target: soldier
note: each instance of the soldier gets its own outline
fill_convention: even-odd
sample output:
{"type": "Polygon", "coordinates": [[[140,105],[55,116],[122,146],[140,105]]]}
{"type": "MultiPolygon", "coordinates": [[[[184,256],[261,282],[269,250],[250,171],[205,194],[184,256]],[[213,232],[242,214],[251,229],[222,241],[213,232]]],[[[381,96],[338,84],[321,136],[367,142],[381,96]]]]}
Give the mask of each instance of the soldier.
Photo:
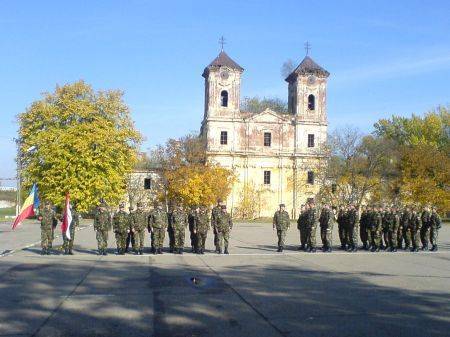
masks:
{"type": "Polygon", "coordinates": [[[107,250],[108,233],[111,228],[111,218],[109,212],[107,211],[107,207],[105,202],[101,202],[97,209],[95,213],[94,222],[94,229],[96,232],[96,239],[97,239],[99,255],[107,255],[107,250]]]}
{"type": "Polygon", "coordinates": [[[410,236],[407,235],[409,224],[411,217],[411,213],[410,208],[408,205],[404,210],[400,218],[400,226],[402,229],[402,237],[405,243],[404,250],[409,250],[411,247],[411,243],[410,236]]]}
{"type": "Polygon", "coordinates": [[[329,205],[324,205],[324,206],[321,212],[319,220],[321,237],[322,243],[322,252],[332,252],[332,231],[335,220],[335,209],[331,210],[330,209],[329,205]]]}
{"type": "Polygon", "coordinates": [[[429,249],[429,245],[430,229],[431,225],[430,218],[431,214],[430,213],[430,207],[426,206],[423,211],[421,215],[421,219],[422,225],[420,231],[420,238],[422,245],[422,250],[426,251],[429,249]]]}
{"type": "Polygon", "coordinates": [[[52,208],[50,202],[45,201],[38,217],[38,219],[41,223],[41,249],[42,247],[41,255],[51,255],[49,250],[52,246],[53,234],[53,230],[52,228],[55,221],[57,222],[56,214],[52,208]]]}
{"type": "MultiPolygon", "coordinates": [[[[169,252],[172,253],[174,252],[175,248],[175,236],[173,226],[171,221],[172,215],[175,205],[171,204],[170,207],[170,211],[168,214],[168,226],[167,231],[169,239],[169,252]]],[[[152,251],[154,250],[152,247],[152,251]]]]}
{"type": "Polygon", "coordinates": [[[388,248],[388,225],[385,220],[385,219],[387,212],[386,208],[382,206],[381,211],[382,222],[382,226],[381,241],[380,239],[381,244],[380,248],[383,250],[389,249],[388,248]]]}
{"type": "Polygon", "coordinates": [[[369,213],[368,220],[368,239],[370,243],[371,248],[371,252],[378,252],[380,249],[381,232],[382,222],[381,208],[379,209],[373,206],[373,210],[369,213]]]}
{"type": "Polygon", "coordinates": [[[125,249],[125,253],[127,253],[129,249],[130,244],[131,242],[132,249],[134,253],[137,253],[135,238],[135,233],[132,227],[132,222],[131,215],[133,212],[133,208],[131,205],[129,208],[129,227],[127,231],[126,244],[125,249]]]}
{"type": "Polygon", "coordinates": [[[142,202],[138,202],[136,211],[130,213],[130,230],[132,231],[134,239],[133,248],[136,254],[142,255],[145,241],[145,230],[148,225],[148,214],[144,211],[142,202]]]}
{"type": "Polygon", "coordinates": [[[310,252],[316,252],[316,231],[318,219],[315,207],[314,202],[310,202],[308,212],[307,210],[306,227],[307,251],[310,252]]]}
{"type": "Polygon", "coordinates": [[[438,250],[437,243],[438,236],[438,232],[441,227],[441,219],[435,207],[433,207],[431,212],[430,219],[430,241],[432,245],[431,251],[435,252],[436,251],[438,250]]]}
{"type": "Polygon", "coordinates": [[[386,246],[386,250],[393,252],[397,251],[397,237],[398,223],[396,219],[396,214],[394,208],[391,208],[384,213],[383,221],[384,227],[385,232],[386,230],[386,236],[385,240],[386,246]]]}
{"type": "Polygon", "coordinates": [[[413,209],[408,226],[406,235],[408,239],[409,240],[407,241],[412,243],[411,252],[419,252],[420,238],[421,221],[416,209],[413,209]]]}
{"type": "Polygon", "coordinates": [[[230,232],[233,226],[232,220],[230,214],[226,210],[226,205],[221,205],[221,211],[215,216],[213,226],[217,230],[219,249],[218,254],[222,254],[222,252],[229,255],[228,246],[229,242],[230,232]]]}
{"type": "Polygon", "coordinates": [[[152,254],[163,254],[163,245],[165,233],[168,225],[168,217],[166,213],[163,209],[163,205],[160,203],[158,203],[156,208],[151,214],[149,224],[149,231],[153,233],[154,237],[154,244],[155,248],[152,254]]]}
{"type": "Polygon", "coordinates": [[[79,226],[79,222],[80,216],[76,209],[77,209],[77,204],[74,202],[71,206],[71,210],[72,220],[70,226],[70,239],[67,237],[65,233],[63,233],[63,244],[64,254],[67,255],[73,255],[73,246],[75,234],[75,228],[79,226]]]}
{"type": "Polygon", "coordinates": [[[340,205],[337,219],[338,227],[338,233],[341,245],[341,250],[346,250],[347,246],[345,231],[346,213],[344,206],[340,205]]]}
{"type": "Polygon", "coordinates": [[[397,208],[397,212],[396,217],[398,221],[397,241],[397,249],[402,249],[403,247],[403,243],[404,239],[403,234],[403,228],[402,219],[403,213],[401,209],[399,208],[397,208]]]}
{"type": "Polygon", "coordinates": [[[298,220],[297,221],[297,229],[299,230],[300,236],[300,245],[298,249],[299,250],[305,250],[306,248],[306,227],[307,208],[307,204],[303,205],[301,205],[301,209],[298,220]]]}
{"type": "Polygon", "coordinates": [[[197,251],[196,233],[195,235],[194,231],[196,218],[200,209],[196,206],[194,206],[189,213],[188,218],[189,229],[190,235],[191,251],[192,253],[197,251]]]}
{"type": "Polygon", "coordinates": [[[368,233],[367,235],[368,228],[367,224],[368,216],[369,210],[368,212],[368,207],[364,206],[363,205],[359,223],[360,224],[359,231],[361,241],[363,245],[363,249],[367,251],[368,249],[369,251],[368,237],[368,233]]]}
{"type": "Polygon", "coordinates": [[[113,220],[113,228],[115,235],[117,247],[117,251],[118,255],[124,255],[126,246],[126,239],[130,228],[129,223],[129,215],[125,211],[125,204],[121,203],[119,206],[119,211],[114,215],[113,220]]]}
{"type": "Polygon", "coordinates": [[[219,253],[220,249],[218,237],[217,230],[215,227],[215,223],[216,223],[215,219],[217,216],[221,211],[222,202],[219,198],[217,205],[212,209],[211,216],[211,223],[213,228],[214,238],[215,252],[218,253],[219,253]]]}
{"type": "Polygon", "coordinates": [[[204,254],[205,248],[205,244],[207,236],[208,231],[210,226],[209,223],[210,220],[208,215],[207,208],[206,206],[201,206],[198,213],[196,217],[194,232],[197,236],[196,240],[197,244],[197,249],[196,253],[200,254],[204,254]]]}
{"type": "Polygon", "coordinates": [[[184,245],[185,237],[185,230],[188,224],[188,216],[181,205],[178,205],[172,212],[170,221],[174,232],[174,237],[175,241],[174,252],[176,254],[183,254],[184,245]]]}
{"type": "Polygon", "coordinates": [[[290,218],[288,213],[285,209],[285,204],[280,204],[279,206],[279,210],[276,211],[273,217],[273,229],[275,230],[276,227],[278,239],[278,248],[277,252],[282,252],[284,248],[286,232],[289,229],[290,225],[290,218]]]}
{"type": "Polygon", "coordinates": [[[357,240],[357,212],[354,205],[352,203],[348,208],[346,215],[345,224],[346,241],[348,245],[347,250],[347,251],[352,252],[356,252],[358,243],[357,240]]]}

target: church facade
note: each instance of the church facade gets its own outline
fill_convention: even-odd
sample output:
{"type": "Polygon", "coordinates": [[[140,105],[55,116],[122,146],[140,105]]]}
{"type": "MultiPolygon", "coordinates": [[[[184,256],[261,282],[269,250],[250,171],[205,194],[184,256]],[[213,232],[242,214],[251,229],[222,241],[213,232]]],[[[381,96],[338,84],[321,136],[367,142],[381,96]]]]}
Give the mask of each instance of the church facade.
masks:
{"type": "Polygon", "coordinates": [[[255,113],[240,110],[241,92],[241,80],[244,69],[234,61],[223,50],[204,70],[203,75],[205,82],[205,101],[204,116],[201,127],[201,135],[206,139],[208,160],[234,171],[237,178],[227,201],[228,209],[233,212],[233,216],[238,216],[250,203],[254,217],[271,217],[280,203],[284,203],[292,218],[297,216],[301,205],[314,198],[320,187],[316,178],[317,163],[324,155],[320,149],[327,136],[327,121],[326,96],[328,72],[307,56],[302,61],[299,65],[286,79],[288,83],[288,113],[281,113],[268,109],[255,113]]]}

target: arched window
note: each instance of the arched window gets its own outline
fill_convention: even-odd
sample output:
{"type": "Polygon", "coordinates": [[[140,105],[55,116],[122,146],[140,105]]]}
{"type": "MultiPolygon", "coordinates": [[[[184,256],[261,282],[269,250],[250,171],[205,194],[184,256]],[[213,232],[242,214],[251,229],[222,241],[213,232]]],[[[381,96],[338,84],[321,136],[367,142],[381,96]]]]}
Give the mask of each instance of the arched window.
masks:
{"type": "Polygon", "coordinates": [[[311,94],[308,97],[308,110],[315,110],[315,96],[311,94]]]}
{"type": "Polygon", "coordinates": [[[228,92],[226,90],[222,90],[224,91],[221,91],[221,106],[223,107],[227,107],[228,105],[228,92]]]}

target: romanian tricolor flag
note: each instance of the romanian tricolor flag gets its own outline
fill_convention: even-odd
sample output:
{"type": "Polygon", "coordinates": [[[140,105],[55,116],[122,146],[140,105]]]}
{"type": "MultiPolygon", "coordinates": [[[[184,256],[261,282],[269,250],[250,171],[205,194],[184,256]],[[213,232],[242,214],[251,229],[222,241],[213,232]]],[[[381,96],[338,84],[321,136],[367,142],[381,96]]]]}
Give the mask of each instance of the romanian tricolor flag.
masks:
{"type": "Polygon", "coordinates": [[[36,184],[33,184],[33,186],[29,195],[25,201],[21,209],[19,214],[16,218],[12,226],[13,231],[18,225],[20,225],[22,221],[30,217],[35,215],[35,211],[39,206],[40,200],[39,202],[38,191],[36,184]]]}

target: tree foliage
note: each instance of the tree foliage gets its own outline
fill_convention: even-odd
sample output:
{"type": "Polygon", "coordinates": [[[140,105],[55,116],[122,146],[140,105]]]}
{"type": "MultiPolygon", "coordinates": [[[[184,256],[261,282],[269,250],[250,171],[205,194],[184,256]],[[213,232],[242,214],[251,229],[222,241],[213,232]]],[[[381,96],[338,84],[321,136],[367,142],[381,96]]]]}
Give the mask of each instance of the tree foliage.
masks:
{"type": "Polygon", "coordinates": [[[169,139],[164,146],[159,146],[151,155],[151,163],[160,167],[163,174],[165,185],[165,189],[161,192],[160,199],[167,198],[169,202],[182,204],[187,207],[198,205],[212,205],[216,203],[218,198],[225,200],[231,191],[232,184],[235,178],[233,172],[208,161],[207,162],[206,145],[202,138],[195,134],[191,134],[179,139],[169,139]]]}
{"type": "Polygon", "coordinates": [[[285,114],[288,113],[288,106],[287,102],[281,99],[277,98],[267,98],[265,97],[261,99],[258,97],[245,97],[241,103],[241,110],[247,112],[254,113],[258,113],[263,111],[267,109],[270,109],[276,112],[285,114]]]}
{"type": "Polygon", "coordinates": [[[94,92],[91,86],[82,81],[74,83],[56,87],[54,93],[45,93],[42,99],[34,102],[26,111],[18,116],[19,127],[19,149],[24,187],[28,189],[35,181],[38,185],[41,197],[57,205],[61,205],[67,192],[71,193],[71,199],[77,202],[81,211],[87,211],[102,198],[111,203],[115,203],[123,197],[125,192],[126,178],[136,161],[138,147],[142,138],[131,120],[129,109],[123,100],[123,92],[116,90],[94,92]]]}

